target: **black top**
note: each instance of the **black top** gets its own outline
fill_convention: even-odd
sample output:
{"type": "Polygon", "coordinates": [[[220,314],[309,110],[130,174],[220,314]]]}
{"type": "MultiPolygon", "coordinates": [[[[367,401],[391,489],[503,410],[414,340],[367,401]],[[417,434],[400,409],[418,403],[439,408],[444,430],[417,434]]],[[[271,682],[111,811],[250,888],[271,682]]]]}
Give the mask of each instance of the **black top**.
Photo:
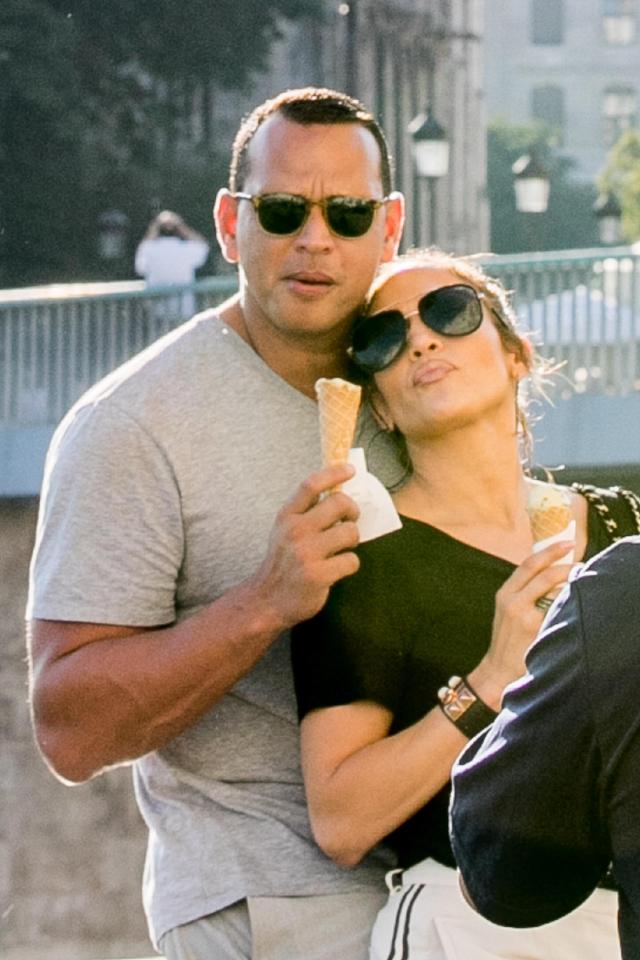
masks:
{"type": "Polygon", "coordinates": [[[508,926],[527,927],[547,923],[576,908],[591,893],[611,860],[620,900],[619,925],[623,958],[635,960],[640,956],[640,562],[640,536],[618,542],[581,570],[527,655],[527,678],[508,688],[499,719],[465,748],[453,770],[452,830],[455,855],[472,898],[480,912],[491,921],[508,926]]]}
{"type": "MultiPolygon", "coordinates": [[[[437,691],[453,674],[464,675],[476,667],[489,647],[496,593],[515,568],[512,563],[468,545],[426,523],[404,517],[401,530],[359,546],[360,571],[333,586],[326,606],[317,616],[297,626],[292,633],[292,655],[300,719],[315,708],[339,705],[366,699],[385,705],[393,714],[391,734],[414,724],[438,703],[437,691]]],[[[429,856],[444,864],[455,866],[446,826],[450,788],[449,784],[386,839],[405,868],[429,856]]],[[[612,542],[598,511],[589,503],[587,559],[612,542]]],[[[620,535],[636,531],[625,502],[626,529],[619,529],[620,535]]],[[[610,501],[621,501],[615,493],[598,491],[610,501]]]]}

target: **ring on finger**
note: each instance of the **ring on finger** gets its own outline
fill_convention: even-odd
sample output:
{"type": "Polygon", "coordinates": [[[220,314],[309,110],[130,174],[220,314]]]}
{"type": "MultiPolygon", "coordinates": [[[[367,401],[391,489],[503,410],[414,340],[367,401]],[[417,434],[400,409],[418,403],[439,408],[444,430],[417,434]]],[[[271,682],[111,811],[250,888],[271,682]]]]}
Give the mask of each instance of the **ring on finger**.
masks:
{"type": "Polygon", "coordinates": [[[542,611],[546,611],[550,608],[554,601],[551,597],[544,595],[535,600],[535,606],[542,611]]]}

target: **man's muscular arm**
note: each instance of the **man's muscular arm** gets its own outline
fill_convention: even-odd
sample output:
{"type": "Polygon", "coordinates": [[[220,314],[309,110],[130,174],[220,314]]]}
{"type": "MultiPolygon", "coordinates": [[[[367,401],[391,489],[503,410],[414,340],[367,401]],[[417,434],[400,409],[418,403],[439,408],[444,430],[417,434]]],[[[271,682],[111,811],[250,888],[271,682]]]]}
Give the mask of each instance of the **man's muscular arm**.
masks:
{"type": "Polygon", "coordinates": [[[255,574],[182,623],[159,628],[150,628],[34,619],[29,629],[30,687],[34,727],[39,747],[52,770],[65,781],[82,782],[111,766],[130,761],[169,742],[196,721],[257,662],[283,630],[314,615],[323,605],[333,582],[356,571],[359,561],[352,551],[357,543],[357,506],[341,492],[320,500],[320,494],[345,481],[354,471],[346,465],[326,468],[307,479],[276,517],[265,559],[255,574]]]}

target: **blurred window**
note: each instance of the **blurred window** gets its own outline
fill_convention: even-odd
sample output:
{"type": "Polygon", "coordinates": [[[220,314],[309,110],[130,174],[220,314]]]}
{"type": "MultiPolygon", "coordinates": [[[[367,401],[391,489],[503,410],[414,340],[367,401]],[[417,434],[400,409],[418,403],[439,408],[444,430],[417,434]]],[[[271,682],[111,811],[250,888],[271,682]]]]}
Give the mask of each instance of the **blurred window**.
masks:
{"type": "Polygon", "coordinates": [[[637,125],[637,93],[633,87],[621,86],[611,86],[604,91],[603,108],[604,132],[604,144],[608,148],[614,145],[624,131],[637,125]]]}
{"type": "Polygon", "coordinates": [[[531,94],[531,115],[533,119],[540,121],[552,129],[557,139],[557,145],[562,147],[564,140],[564,127],[565,123],[564,106],[564,92],[562,88],[551,85],[533,87],[531,94]]]}
{"type": "Polygon", "coordinates": [[[603,28],[605,43],[613,45],[628,45],[636,42],[638,0],[603,0],[603,28]]]}
{"type": "Polygon", "coordinates": [[[549,45],[558,45],[564,43],[564,0],[531,0],[531,40],[532,44],[549,45]]]}

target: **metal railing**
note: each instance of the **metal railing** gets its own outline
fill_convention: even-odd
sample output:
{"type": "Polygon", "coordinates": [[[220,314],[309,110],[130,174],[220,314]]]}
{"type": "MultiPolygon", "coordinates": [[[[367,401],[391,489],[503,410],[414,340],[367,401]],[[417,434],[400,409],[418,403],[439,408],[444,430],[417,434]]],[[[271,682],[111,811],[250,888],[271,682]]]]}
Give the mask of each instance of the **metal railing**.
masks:
{"type": "Polygon", "coordinates": [[[207,278],[185,286],[147,289],[143,282],[62,285],[46,288],[0,291],[0,426],[21,426],[57,423],[76,399],[90,386],[109,372],[197,311],[216,305],[237,288],[235,276],[207,278]]]}
{"type": "MultiPolygon", "coordinates": [[[[0,427],[48,425],[58,422],[72,403],[93,383],[194,312],[219,303],[236,288],[236,279],[231,276],[205,278],[185,287],[148,290],[142,282],[78,285],[0,291],[0,427]]],[[[623,395],[640,390],[640,247],[625,247],[492,257],[483,261],[489,273],[499,277],[513,293],[516,308],[526,327],[533,332],[543,354],[565,363],[564,373],[578,392],[623,395]]]]}
{"type": "Polygon", "coordinates": [[[625,395],[640,389],[640,244],[632,247],[603,248],[495,257],[485,261],[486,271],[500,278],[512,295],[518,313],[543,355],[562,363],[567,382],[564,393],[581,393],[625,395]]]}

